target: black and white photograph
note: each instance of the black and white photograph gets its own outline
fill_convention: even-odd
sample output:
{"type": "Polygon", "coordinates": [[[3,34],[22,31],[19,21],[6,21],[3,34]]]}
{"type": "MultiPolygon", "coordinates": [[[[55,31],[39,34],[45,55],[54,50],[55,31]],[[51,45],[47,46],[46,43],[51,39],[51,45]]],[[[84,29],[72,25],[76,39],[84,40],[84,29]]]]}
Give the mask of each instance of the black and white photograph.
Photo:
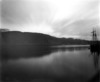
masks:
{"type": "Polygon", "coordinates": [[[0,82],[100,82],[100,1],[98,0],[0,0],[0,82]]]}

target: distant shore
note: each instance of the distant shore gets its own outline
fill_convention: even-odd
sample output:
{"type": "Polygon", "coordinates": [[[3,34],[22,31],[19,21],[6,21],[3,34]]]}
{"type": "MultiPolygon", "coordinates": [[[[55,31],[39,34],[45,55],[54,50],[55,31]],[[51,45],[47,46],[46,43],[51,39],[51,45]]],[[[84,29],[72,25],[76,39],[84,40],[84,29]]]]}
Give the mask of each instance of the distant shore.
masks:
{"type": "Polygon", "coordinates": [[[89,47],[91,45],[60,45],[56,46],[51,46],[54,47],[68,47],[66,48],[71,47],[89,47]]]}

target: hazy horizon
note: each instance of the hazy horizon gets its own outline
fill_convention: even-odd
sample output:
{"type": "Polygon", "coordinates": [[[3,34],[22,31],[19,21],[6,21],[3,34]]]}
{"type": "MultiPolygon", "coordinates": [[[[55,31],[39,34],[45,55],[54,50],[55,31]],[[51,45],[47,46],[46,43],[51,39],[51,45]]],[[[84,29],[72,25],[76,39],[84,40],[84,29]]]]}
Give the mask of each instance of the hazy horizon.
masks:
{"type": "Polygon", "coordinates": [[[91,39],[91,33],[93,29],[93,28],[97,28],[96,29],[98,36],[99,40],[100,38],[100,29],[99,24],[100,26],[99,19],[100,18],[99,15],[100,15],[99,10],[100,8],[99,4],[99,0],[2,0],[0,1],[1,5],[1,25],[2,23],[1,28],[6,28],[12,30],[26,32],[34,32],[47,34],[58,37],[69,37],[85,39],[91,39]]]}

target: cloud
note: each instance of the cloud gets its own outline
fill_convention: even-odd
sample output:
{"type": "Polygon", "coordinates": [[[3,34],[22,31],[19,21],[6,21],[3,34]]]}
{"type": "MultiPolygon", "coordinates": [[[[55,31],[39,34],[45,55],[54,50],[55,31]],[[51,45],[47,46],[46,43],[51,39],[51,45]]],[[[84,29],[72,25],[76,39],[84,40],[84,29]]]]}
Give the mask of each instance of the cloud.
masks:
{"type": "Polygon", "coordinates": [[[40,0],[4,0],[2,3],[2,28],[8,28],[12,30],[24,31],[35,32],[45,33],[49,34],[53,31],[51,26],[50,23],[51,25],[50,21],[52,17],[51,13],[52,15],[51,10],[49,5],[46,1],[40,0]]]}
{"type": "Polygon", "coordinates": [[[9,0],[4,0],[2,3],[2,21],[3,23],[14,24],[22,24],[29,23],[33,23],[37,24],[44,21],[44,20],[48,20],[48,19],[50,12],[49,6],[44,2],[39,0],[28,1],[26,0],[11,0],[7,1],[9,0]]]}
{"type": "Polygon", "coordinates": [[[86,34],[91,31],[92,27],[97,26],[99,30],[99,21],[98,23],[99,18],[99,14],[98,10],[99,4],[99,0],[63,0],[3,0],[2,3],[2,27],[11,28],[9,29],[15,30],[26,31],[33,32],[37,32],[44,33],[60,37],[64,37],[62,36],[69,37],[67,36],[80,37],[87,38],[86,34]]]}
{"type": "Polygon", "coordinates": [[[57,30],[57,27],[56,27],[54,32],[58,34],[57,35],[61,36],[64,37],[62,36],[67,37],[73,37],[86,39],[90,39],[91,37],[91,33],[94,27],[95,29],[96,27],[98,35],[100,36],[100,32],[99,21],[98,19],[90,19],[84,20],[86,19],[82,20],[80,19],[78,20],[70,22],[72,23],[68,22],[71,20],[67,21],[68,25],[64,22],[60,24],[57,25],[59,25],[57,30]]]}
{"type": "MultiPolygon", "coordinates": [[[[98,0],[95,1],[93,0],[91,1],[90,1],[84,4],[83,7],[80,8],[77,13],[76,13],[71,17],[68,19],[59,20],[59,22],[57,22],[54,24],[55,32],[58,35],[66,37],[71,36],[80,38],[89,39],[90,39],[90,35],[91,37],[90,33],[93,29],[94,28],[98,29],[98,33],[99,33],[100,33],[99,20],[99,14],[98,9],[99,3],[98,5],[98,0]]],[[[99,36],[100,34],[98,34],[99,36]]]]}

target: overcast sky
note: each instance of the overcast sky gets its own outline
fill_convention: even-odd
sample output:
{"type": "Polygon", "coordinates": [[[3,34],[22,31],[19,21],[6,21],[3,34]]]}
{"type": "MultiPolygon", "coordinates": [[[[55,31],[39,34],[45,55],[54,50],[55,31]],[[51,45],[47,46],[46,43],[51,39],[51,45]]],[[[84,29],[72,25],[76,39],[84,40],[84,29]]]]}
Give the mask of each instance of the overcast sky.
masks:
{"type": "Polygon", "coordinates": [[[99,0],[3,0],[1,1],[0,2],[2,3],[1,12],[1,18],[2,16],[1,23],[2,24],[1,27],[3,28],[7,28],[11,30],[16,30],[32,32],[36,32],[48,34],[53,35],[59,37],[73,37],[77,38],[90,39],[91,34],[90,33],[95,26],[99,36],[100,34],[99,35],[100,29],[100,25],[99,21],[100,17],[99,18],[100,13],[99,12],[100,8],[99,4],[99,0]]]}

